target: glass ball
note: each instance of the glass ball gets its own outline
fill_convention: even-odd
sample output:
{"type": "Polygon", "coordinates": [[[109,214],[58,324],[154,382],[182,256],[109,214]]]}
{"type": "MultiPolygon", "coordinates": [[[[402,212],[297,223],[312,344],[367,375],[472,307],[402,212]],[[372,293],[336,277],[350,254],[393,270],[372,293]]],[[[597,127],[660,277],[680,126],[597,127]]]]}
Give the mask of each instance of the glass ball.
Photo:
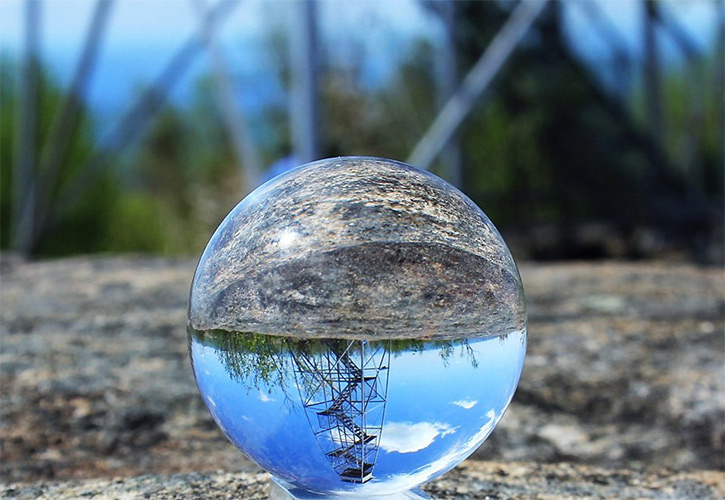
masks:
{"type": "Polygon", "coordinates": [[[470,455],[489,436],[513,397],[523,366],[526,344],[525,300],[520,276],[509,250],[491,221],[470,199],[442,179],[399,162],[379,158],[345,157],[313,162],[276,177],[251,193],[228,214],[211,238],[200,259],[191,286],[188,316],[191,361],[198,388],[213,418],[232,443],[285,484],[324,495],[384,495],[409,490],[449,470],[470,455]]]}

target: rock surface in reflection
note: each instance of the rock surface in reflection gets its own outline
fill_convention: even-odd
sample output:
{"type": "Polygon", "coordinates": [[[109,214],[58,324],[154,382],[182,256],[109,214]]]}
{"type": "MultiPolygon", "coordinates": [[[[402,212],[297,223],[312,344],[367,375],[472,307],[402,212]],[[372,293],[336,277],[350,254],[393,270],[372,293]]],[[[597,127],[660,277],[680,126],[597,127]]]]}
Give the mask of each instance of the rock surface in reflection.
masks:
{"type": "Polygon", "coordinates": [[[265,334],[327,338],[397,338],[478,336],[524,329],[526,324],[525,302],[520,276],[507,246],[490,220],[468,197],[438,177],[395,161],[373,158],[336,158],[307,164],[262,185],[237,205],[218,227],[201,256],[192,285],[188,323],[196,330],[248,331],[265,334]]]}
{"type": "Polygon", "coordinates": [[[522,369],[526,340],[525,330],[487,338],[432,340],[400,340],[305,339],[223,331],[190,331],[192,362],[199,389],[217,424],[237,447],[274,475],[306,490],[330,494],[351,493],[363,496],[394,493],[412,488],[449,470],[473,452],[487,438],[511,401],[522,369]]]}

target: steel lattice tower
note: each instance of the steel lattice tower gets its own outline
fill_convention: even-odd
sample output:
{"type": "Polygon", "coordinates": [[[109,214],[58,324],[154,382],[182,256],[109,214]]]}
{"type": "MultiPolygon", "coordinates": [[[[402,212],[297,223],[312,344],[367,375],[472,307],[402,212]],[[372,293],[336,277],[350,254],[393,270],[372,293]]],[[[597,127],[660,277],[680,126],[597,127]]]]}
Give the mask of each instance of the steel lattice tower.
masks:
{"type": "Polygon", "coordinates": [[[390,355],[386,342],[348,341],[332,341],[324,342],[327,349],[323,352],[312,354],[299,351],[294,354],[296,380],[307,418],[319,444],[335,471],[344,482],[363,483],[372,478],[373,469],[376,462],[385,413],[390,355]]]}

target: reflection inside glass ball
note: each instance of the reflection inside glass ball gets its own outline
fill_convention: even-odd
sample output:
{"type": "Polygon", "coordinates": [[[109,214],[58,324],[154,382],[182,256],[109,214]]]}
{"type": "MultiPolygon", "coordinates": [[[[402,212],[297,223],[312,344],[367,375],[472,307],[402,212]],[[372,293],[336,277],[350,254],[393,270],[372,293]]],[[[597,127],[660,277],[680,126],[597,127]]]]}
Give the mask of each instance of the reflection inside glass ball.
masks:
{"type": "Polygon", "coordinates": [[[232,210],[212,237],[199,262],[191,290],[188,325],[192,363],[199,391],[218,425],[235,445],[276,477],[303,490],[325,494],[385,495],[411,489],[449,470],[472,453],[487,438],[511,401],[522,369],[526,345],[525,302],[519,274],[506,245],[485,214],[462,193],[435,176],[397,162],[371,158],[337,158],[304,165],[261,186],[232,210]]]}

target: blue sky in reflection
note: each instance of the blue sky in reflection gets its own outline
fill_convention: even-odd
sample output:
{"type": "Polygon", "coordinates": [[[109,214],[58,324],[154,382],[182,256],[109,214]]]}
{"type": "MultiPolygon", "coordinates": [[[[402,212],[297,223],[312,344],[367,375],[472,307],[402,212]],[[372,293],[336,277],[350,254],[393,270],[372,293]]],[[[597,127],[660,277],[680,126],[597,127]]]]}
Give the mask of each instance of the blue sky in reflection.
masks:
{"type": "MultiPolygon", "coordinates": [[[[255,387],[247,381],[235,380],[229,375],[215,348],[192,342],[192,353],[196,376],[202,395],[214,418],[230,440],[271,473],[301,487],[318,492],[337,493],[354,491],[362,495],[386,494],[410,489],[450,469],[473,452],[490,433],[508,405],[518,382],[523,363],[525,344],[522,334],[514,333],[505,338],[469,341],[469,350],[459,344],[444,361],[439,348],[428,348],[421,352],[395,353],[391,356],[385,421],[372,479],[363,484],[346,483],[336,474],[316,438],[303,408],[292,371],[286,374],[290,382],[284,390],[278,386],[255,387]]],[[[330,439],[330,435],[322,434],[318,439],[330,439]]]]}

